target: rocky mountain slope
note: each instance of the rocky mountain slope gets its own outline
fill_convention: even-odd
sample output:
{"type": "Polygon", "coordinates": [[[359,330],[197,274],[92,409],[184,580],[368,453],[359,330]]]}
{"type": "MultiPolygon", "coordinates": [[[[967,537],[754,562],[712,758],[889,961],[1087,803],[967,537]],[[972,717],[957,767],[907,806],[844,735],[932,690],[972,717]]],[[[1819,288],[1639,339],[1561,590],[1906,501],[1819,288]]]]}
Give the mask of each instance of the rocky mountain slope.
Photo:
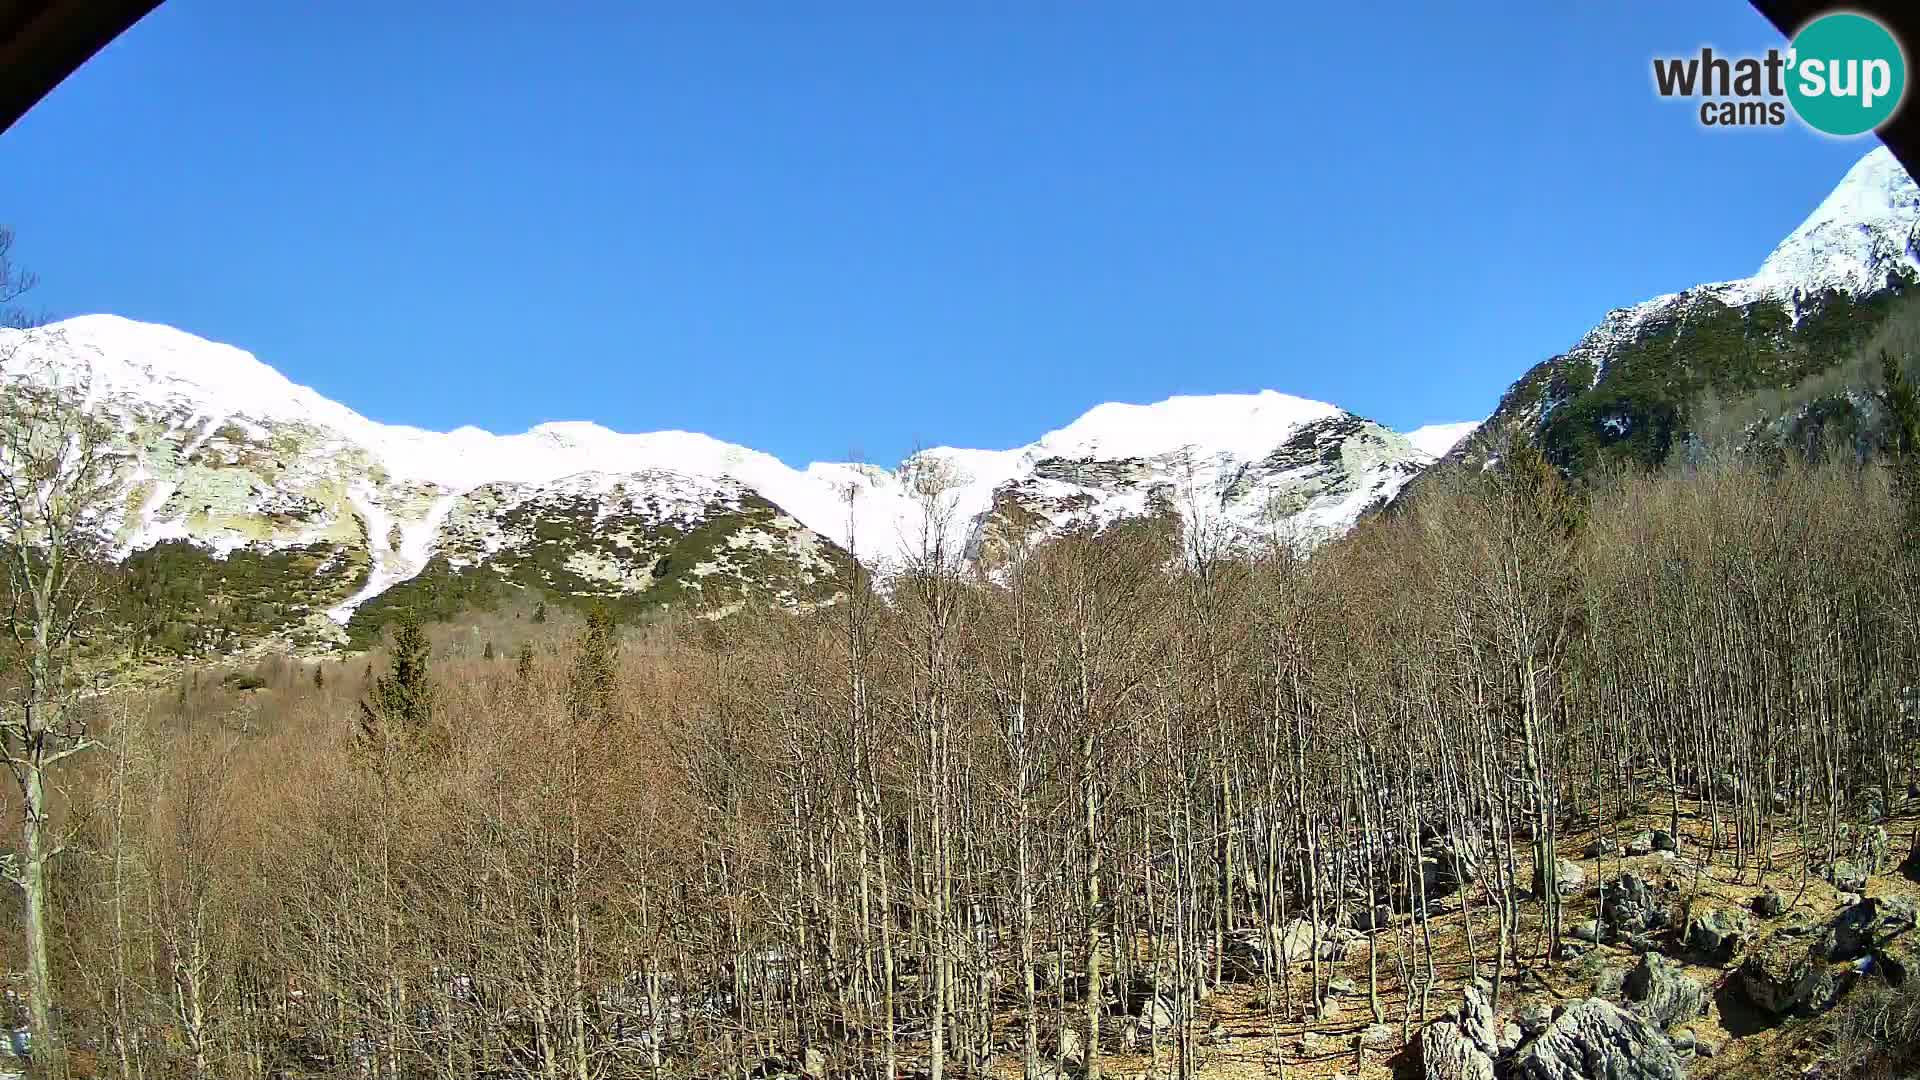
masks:
{"type": "Polygon", "coordinates": [[[714,614],[755,599],[802,607],[830,600],[850,554],[885,570],[937,549],[952,558],[991,561],[1015,541],[1135,515],[1174,514],[1244,537],[1280,531],[1308,543],[1338,533],[1393,494],[1473,425],[1445,425],[1402,435],[1336,407],[1276,393],[1176,398],[1153,405],[1105,404],[1027,446],[1001,451],[940,448],[920,452],[893,470],[850,463],[817,463],[798,470],[767,454],[684,431],[623,435],[590,423],[553,423],[504,437],[469,427],[443,433],[377,423],[290,380],[248,353],[170,328],[100,315],[75,318],[0,345],[11,359],[2,377],[53,381],[104,414],[123,435],[133,463],[113,526],[119,554],[166,624],[154,643],[174,651],[196,651],[275,634],[311,643],[368,638],[398,603],[439,611],[520,589],[565,599],[590,598],[632,609],[663,606],[714,614]]]}
{"type": "Polygon", "coordinates": [[[1613,311],[1566,352],[1537,364],[1512,385],[1477,437],[1457,447],[1454,460],[1482,464],[1504,438],[1519,430],[1537,434],[1553,458],[1576,472],[1609,459],[1657,464],[1679,443],[1747,436],[1813,415],[1825,420],[1869,406],[1852,376],[1818,387],[1815,383],[1858,354],[1920,278],[1920,190],[1888,150],[1878,148],[1864,156],[1808,218],[1776,247],[1751,278],[1702,285],[1613,311]],[[1727,411],[1771,394],[1764,410],[1727,411]]]}

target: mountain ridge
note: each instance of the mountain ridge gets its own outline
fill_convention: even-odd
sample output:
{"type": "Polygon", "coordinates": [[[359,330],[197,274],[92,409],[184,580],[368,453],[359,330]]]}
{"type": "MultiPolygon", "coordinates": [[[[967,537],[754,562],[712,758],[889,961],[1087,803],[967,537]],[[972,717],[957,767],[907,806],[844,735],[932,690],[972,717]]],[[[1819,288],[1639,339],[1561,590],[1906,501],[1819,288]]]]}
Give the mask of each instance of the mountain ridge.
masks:
{"type": "MultiPolygon", "coordinates": [[[[1281,393],[1183,395],[1148,404],[1105,402],[1027,444],[1003,450],[932,447],[890,469],[848,461],[791,465],[769,454],[692,431],[619,433],[591,421],[553,421],[501,436],[468,424],[446,432],[377,422],[288,378],[251,353],[173,328],[103,314],[69,319],[27,337],[0,331],[0,352],[15,363],[1,378],[39,378],[110,418],[132,460],[114,528],[117,555],[164,592],[168,576],[202,582],[214,597],[242,595],[241,608],[208,616],[317,643],[366,639],[393,605],[444,607],[446,597],[488,599],[508,588],[579,600],[720,614],[757,599],[800,608],[834,601],[850,559],[886,572],[931,558],[991,568],[1020,544],[1068,530],[1160,516],[1246,540],[1280,537],[1305,547],[1341,534],[1438,462],[1487,461],[1500,437],[1519,429],[1544,437],[1563,464],[1624,451],[1656,462],[1687,429],[1689,408],[1704,393],[1778,386],[1826,370],[1884,315],[1883,298],[1920,280],[1920,190],[1883,148],[1866,154],[1750,278],[1707,284],[1612,311],[1570,349],[1522,374],[1487,420],[1394,431],[1338,406],[1281,393]],[[297,589],[267,589],[276,572],[301,581],[297,589]]],[[[166,637],[189,649],[213,639],[194,614],[176,619],[166,637]]]]}
{"type": "Polygon", "coordinates": [[[1549,456],[1575,472],[1610,454],[1650,465],[1661,462],[1675,440],[1691,436],[1692,413],[1703,397],[1781,389],[1832,367],[1858,346],[1886,313],[1886,300],[1920,282],[1920,188],[1886,147],[1877,147],[1861,157],[1800,225],[1779,242],[1750,277],[1702,284],[1610,310],[1566,351],[1539,362],[1512,383],[1479,429],[1444,455],[1449,465],[1485,465],[1503,439],[1522,433],[1544,440],[1549,456]]]}
{"type": "Polygon", "coordinates": [[[1026,445],[1000,451],[935,446],[890,469],[850,462],[814,462],[798,469],[768,454],[690,431],[619,434],[591,421],[556,421],[504,436],[468,424],[445,433],[378,422],[291,380],[252,354],[175,328],[91,314],[2,342],[16,361],[8,376],[56,384],[114,420],[134,458],[114,537],[123,560],[165,544],[187,544],[222,559],[237,550],[305,552],[330,569],[353,563],[358,577],[350,592],[335,583],[298,612],[312,633],[325,635],[313,615],[347,626],[362,607],[436,563],[451,576],[488,565],[515,585],[576,595],[659,596],[676,584],[681,603],[722,611],[758,592],[788,603],[817,603],[848,552],[883,570],[932,554],[955,560],[993,558],[1013,539],[1169,511],[1249,536],[1279,528],[1307,543],[1337,534],[1397,490],[1472,424],[1429,426],[1413,440],[1338,407],[1277,392],[1177,396],[1153,404],[1104,403],[1026,445]]]}

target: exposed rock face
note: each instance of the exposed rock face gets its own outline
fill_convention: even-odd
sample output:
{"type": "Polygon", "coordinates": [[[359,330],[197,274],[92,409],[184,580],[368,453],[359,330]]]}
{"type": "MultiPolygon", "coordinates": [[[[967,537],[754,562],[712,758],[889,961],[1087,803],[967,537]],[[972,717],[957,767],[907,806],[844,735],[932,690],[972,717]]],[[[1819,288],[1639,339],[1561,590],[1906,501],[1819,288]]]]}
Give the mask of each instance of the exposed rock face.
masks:
{"type": "Polygon", "coordinates": [[[1516,1017],[1525,1038],[1532,1038],[1544,1031],[1551,1023],[1553,1018],[1550,1010],[1545,1005],[1536,1003],[1520,1010],[1516,1017]]]}
{"type": "Polygon", "coordinates": [[[1692,953],[1715,964],[1726,964],[1745,943],[1749,930],[1747,919],[1736,911],[1718,907],[1708,907],[1693,914],[1688,920],[1685,932],[1686,946],[1692,953]]]}
{"type": "Polygon", "coordinates": [[[1884,827],[1876,825],[1864,828],[1849,826],[1843,828],[1836,856],[1823,872],[1826,879],[1842,892],[1865,893],[1873,876],[1891,870],[1894,864],[1892,838],[1884,827]]]}
{"type": "Polygon", "coordinates": [[[1457,1025],[1442,1021],[1430,1025],[1422,1031],[1419,1044],[1422,1073],[1425,1080],[1494,1080],[1494,1059],[1469,1040],[1457,1025]]]}
{"type": "Polygon", "coordinates": [[[1666,923],[1664,907],[1644,878],[1631,871],[1626,871],[1607,883],[1602,889],[1601,922],[1613,936],[1624,936],[1658,928],[1666,923]]]}
{"type": "Polygon", "coordinates": [[[1482,984],[1469,985],[1457,1010],[1424,1028],[1417,1043],[1423,1080],[1575,1080],[1678,1080],[1686,1075],[1683,1060],[1657,1025],[1662,1022],[1680,1022],[1698,1015],[1704,1004],[1704,990],[1659,958],[1644,964],[1642,1010],[1667,1020],[1638,1015],[1597,997],[1550,1011],[1539,1005],[1530,1006],[1513,1019],[1499,1020],[1492,1013],[1482,984]]]}
{"type": "Polygon", "coordinates": [[[1493,1080],[1495,1062],[1501,1056],[1500,1031],[1484,992],[1479,985],[1471,985],[1464,991],[1461,1006],[1451,1015],[1436,1021],[1422,1031],[1419,1042],[1421,1064],[1425,1080],[1493,1080]]]}
{"type": "Polygon", "coordinates": [[[1480,855],[1484,847],[1482,837],[1476,832],[1467,831],[1462,834],[1447,834],[1434,836],[1424,846],[1421,863],[1422,886],[1427,900],[1441,899],[1457,893],[1461,888],[1478,880],[1480,855]]]}
{"type": "Polygon", "coordinates": [[[1742,991],[1751,1003],[1774,1016],[1817,1013],[1832,1005],[1851,984],[1855,974],[1851,963],[1829,961],[1827,934],[1810,938],[1793,932],[1777,932],[1750,949],[1738,972],[1742,991]]]}
{"type": "Polygon", "coordinates": [[[1679,1080],[1686,1075],[1685,1066],[1665,1036],[1647,1021],[1603,999],[1591,998],[1566,1008],[1541,1034],[1520,1049],[1514,1059],[1511,1075],[1518,1080],[1679,1080]]]}
{"type": "MultiPolygon", "coordinates": [[[[1920,917],[1913,902],[1901,897],[1879,898],[1870,897],[1859,900],[1840,912],[1829,926],[1814,938],[1814,950],[1824,949],[1827,960],[1853,965],[1854,970],[1877,970],[1891,985],[1902,986],[1920,965],[1920,951],[1916,950],[1915,926],[1920,917]]],[[[1836,972],[1836,979],[1844,980],[1846,973],[1836,972]]]]}
{"type": "Polygon", "coordinates": [[[1490,1056],[1497,1055],[1498,1037],[1498,1028],[1485,992],[1478,985],[1469,985],[1463,993],[1463,1001],[1458,1013],[1458,1025],[1471,1043],[1490,1056]]]}
{"type": "Polygon", "coordinates": [[[1390,907],[1383,905],[1375,905],[1355,912],[1353,916],[1353,928],[1360,931],[1373,931],[1387,928],[1392,924],[1393,913],[1390,907]]]}
{"type": "Polygon", "coordinates": [[[1650,953],[1642,956],[1640,961],[1624,980],[1623,989],[1625,997],[1634,1004],[1634,1010],[1662,1029],[1690,1022],[1705,1011],[1707,996],[1700,984],[1682,972],[1679,966],[1659,955],[1650,953]]]}
{"type": "MultiPolygon", "coordinates": [[[[1566,858],[1556,858],[1556,891],[1563,896],[1575,895],[1584,887],[1586,875],[1585,869],[1577,862],[1566,858]]],[[[1533,875],[1532,890],[1536,896],[1545,891],[1544,877],[1540,867],[1536,867],[1533,875]]]]}

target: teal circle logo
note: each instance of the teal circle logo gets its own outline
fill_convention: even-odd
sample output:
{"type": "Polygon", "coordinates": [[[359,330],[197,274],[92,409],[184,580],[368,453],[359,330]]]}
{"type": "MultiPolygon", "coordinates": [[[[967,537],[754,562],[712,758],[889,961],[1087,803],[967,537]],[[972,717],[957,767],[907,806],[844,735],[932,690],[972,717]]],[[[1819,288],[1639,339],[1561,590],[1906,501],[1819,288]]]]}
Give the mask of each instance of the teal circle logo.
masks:
{"type": "Polygon", "coordinates": [[[1798,115],[1810,126],[1829,135],[1852,136],[1872,131],[1887,121],[1900,106],[1906,87],[1906,61],[1899,43],[1887,29],[1871,17],[1850,13],[1835,13],[1811,21],[1794,37],[1789,55],[1788,97],[1798,115]]]}

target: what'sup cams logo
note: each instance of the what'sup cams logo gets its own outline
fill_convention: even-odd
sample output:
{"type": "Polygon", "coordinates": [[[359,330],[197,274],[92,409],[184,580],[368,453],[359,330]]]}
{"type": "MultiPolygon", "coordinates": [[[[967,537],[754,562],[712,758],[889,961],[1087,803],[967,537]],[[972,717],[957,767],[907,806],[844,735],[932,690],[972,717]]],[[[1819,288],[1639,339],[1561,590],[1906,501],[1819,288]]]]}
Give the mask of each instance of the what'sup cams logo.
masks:
{"type": "Polygon", "coordinates": [[[1724,57],[1705,47],[1695,56],[1654,58],[1654,82],[1660,97],[1699,99],[1699,123],[1711,127],[1776,127],[1785,125],[1790,110],[1811,128],[1832,136],[1854,136],[1878,129],[1900,109],[1907,89],[1907,61],[1900,43],[1886,27],[1870,16],[1843,12],[1822,15],[1802,27],[1785,51],[1771,49],[1764,56],[1724,57]]]}

